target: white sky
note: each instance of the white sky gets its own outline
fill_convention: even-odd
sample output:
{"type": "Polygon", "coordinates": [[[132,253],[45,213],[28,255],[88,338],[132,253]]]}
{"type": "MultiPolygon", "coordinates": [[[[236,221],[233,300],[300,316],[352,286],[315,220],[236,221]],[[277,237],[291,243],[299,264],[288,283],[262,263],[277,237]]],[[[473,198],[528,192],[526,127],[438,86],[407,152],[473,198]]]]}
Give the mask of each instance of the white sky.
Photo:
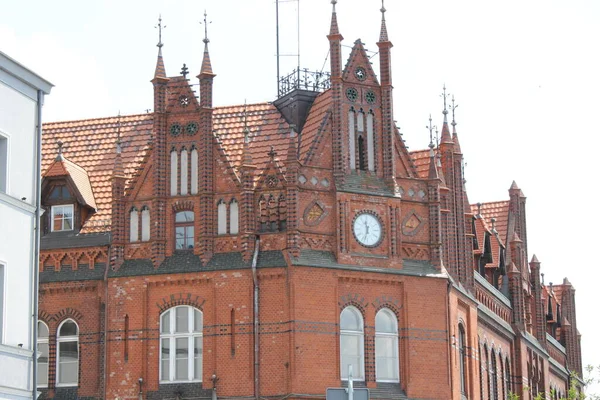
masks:
{"type": "MultiPolygon", "coordinates": [[[[529,255],[537,254],[547,282],[560,283],[566,275],[577,290],[578,328],[582,334],[584,364],[600,365],[600,342],[597,338],[597,287],[600,277],[597,255],[588,255],[598,245],[594,233],[599,224],[596,158],[600,144],[597,118],[600,107],[600,54],[598,50],[600,0],[506,0],[499,2],[476,0],[430,0],[410,1],[386,0],[389,38],[392,42],[395,117],[411,150],[425,148],[429,140],[426,126],[430,112],[439,127],[442,119],[441,89],[444,83],[459,105],[456,116],[462,149],[467,163],[466,174],[470,202],[508,200],[508,189],[514,179],[528,198],[529,255]]],[[[157,16],[162,12],[165,65],[169,76],[177,75],[185,62],[193,78],[199,72],[202,55],[204,28],[199,23],[206,8],[208,15],[211,59],[216,76],[214,101],[217,106],[275,100],[276,89],[275,8],[274,0],[130,0],[124,1],[36,0],[22,1],[0,0],[0,49],[56,85],[46,102],[44,121],[67,120],[141,113],[152,107],[152,80],[157,52],[157,16]]],[[[331,8],[329,0],[300,0],[300,40],[301,66],[317,71],[323,67],[328,51],[328,34],[331,8]]],[[[380,0],[338,0],[338,22],[347,47],[360,37],[368,50],[377,51],[380,21],[380,0]]],[[[280,7],[281,53],[297,54],[296,1],[281,2],[280,7]]],[[[288,73],[296,64],[295,57],[283,57],[281,73],[288,73]]],[[[378,56],[372,58],[375,71],[379,71],[378,56]]]]}

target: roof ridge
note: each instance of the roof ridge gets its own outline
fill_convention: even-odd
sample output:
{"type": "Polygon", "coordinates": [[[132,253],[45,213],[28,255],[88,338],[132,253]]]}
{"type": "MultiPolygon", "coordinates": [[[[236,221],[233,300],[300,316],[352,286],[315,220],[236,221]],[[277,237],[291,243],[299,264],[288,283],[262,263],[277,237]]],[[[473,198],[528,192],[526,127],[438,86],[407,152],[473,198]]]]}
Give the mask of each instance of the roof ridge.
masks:
{"type": "Polygon", "coordinates": [[[122,123],[124,118],[129,118],[143,116],[152,116],[154,113],[139,113],[138,114],[122,115],[118,115],[106,117],[102,117],[88,118],[72,120],[66,120],[50,122],[44,122],[43,125],[45,126],[59,124],[68,123],[72,123],[88,121],[115,119],[121,118],[122,123]]]}

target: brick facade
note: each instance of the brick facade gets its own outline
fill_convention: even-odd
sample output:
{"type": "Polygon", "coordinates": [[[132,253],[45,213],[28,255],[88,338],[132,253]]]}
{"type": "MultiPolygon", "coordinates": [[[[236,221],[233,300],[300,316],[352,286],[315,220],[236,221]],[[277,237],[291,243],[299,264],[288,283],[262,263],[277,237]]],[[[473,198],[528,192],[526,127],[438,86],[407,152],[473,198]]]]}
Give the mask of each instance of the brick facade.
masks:
{"type": "MultiPolygon", "coordinates": [[[[357,375],[364,375],[356,385],[371,388],[371,398],[450,399],[505,398],[510,390],[522,396],[533,392],[567,391],[570,370],[581,373],[581,353],[576,322],[574,290],[568,282],[546,286],[540,279],[540,262],[534,257],[528,265],[525,207],[525,197],[514,183],[507,201],[469,206],[464,184],[462,155],[455,128],[451,134],[445,106],[441,145],[428,151],[408,151],[393,121],[390,43],[383,18],[380,39],[381,67],[379,83],[360,40],[355,42],[348,63],[342,68],[340,32],[334,8],[328,39],[331,47],[331,88],[311,97],[311,108],[303,120],[291,118],[272,103],[212,107],[213,74],[206,39],[197,100],[185,75],[167,78],[160,50],[154,80],[154,113],[45,125],[44,171],[57,171],[54,144],[58,138],[65,142],[63,157],[88,173],[97,207],[77,220],[71,232],[44,231],[40,267],[40,320],[49,325],[49,384],[42,392],[45,399],[190,399],[216,397],[324,398],[326,389],[344,385],[341,361],[352,349],[343,343],[341,313],[347,306],[359,311],[362,321],[357,375]],[[201,352],[171,352],[166,343],[185,343],[176,338],[170,342],[167,322],[160,317],[185,307],[201,312],[201,352]],[[57,375],[57,327],[68,318],[79,327],[78,382],[62,386],[57,375]],[[377,350],[383,339],[376,320],[383,308],[396,318],[397,332],[388,351],[377,350]],[[148,230],[150,239],[131,241],[132,210],[149,210],[149,220],[139,219],[136,232],[148,230]],[[161,377],[165,370],[178,376],[181,366],[191,378],[161,377]],[[358,218],[369,215],[370,227],[355,226],[358,218]],[[389,368],[393,379],[378,379],[383,368],[389,368]],[[217,232],[219,218],[224,218],[226,232],[217,232]]],[[[62,181],[74,182],[67,171],[44,176],[43,202],[62,181]]]]}

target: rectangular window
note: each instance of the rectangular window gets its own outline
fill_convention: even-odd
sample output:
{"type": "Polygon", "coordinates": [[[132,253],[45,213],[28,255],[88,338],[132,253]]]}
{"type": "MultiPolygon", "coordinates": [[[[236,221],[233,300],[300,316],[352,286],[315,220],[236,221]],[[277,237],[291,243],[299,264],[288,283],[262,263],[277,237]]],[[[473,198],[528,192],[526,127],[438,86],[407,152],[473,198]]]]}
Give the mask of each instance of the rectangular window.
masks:
{"type": "Polygon", "coordinates": [[[8,168],[8,139],[0,134],[0,192],[7,192],[8,168]]]}
{"type": "Polygon", "coordinates": [[[52,226],[52,231],[65,231],[73,229],[73,205],[62,205],[58,206],[52,206],[52,214],[51,216],[52,220],[51,224],[52,226]]]}
{"type": "Polygon", "coordinates": [[[4,311],[5,285],[5,265],[1,263],[0,264],[0,343],[4,342],[3,341],[3,327],[4,315],[4,311]]]}

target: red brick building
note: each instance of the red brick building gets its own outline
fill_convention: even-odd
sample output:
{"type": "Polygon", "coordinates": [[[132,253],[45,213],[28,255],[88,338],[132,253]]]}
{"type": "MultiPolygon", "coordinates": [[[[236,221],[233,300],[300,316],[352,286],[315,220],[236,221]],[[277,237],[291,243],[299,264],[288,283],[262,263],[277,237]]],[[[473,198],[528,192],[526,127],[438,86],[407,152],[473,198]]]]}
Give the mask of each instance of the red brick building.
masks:
{"type": "Polygon", "coordinates": [[[206,39],[197,98],[186,76],[167,77],[160,46],[154,79],[154,112],[146,114],[45,124],[44,129],[42,200],[45,210],[42,226],[40,274],[39,384],[43,399],[105,399],[286,398],[324,398],[326,388],[347,385],[349,364],[357,387],[369,387],[372,399],[506,399],[509,390],[529,399],[539,392],[567,392],[570,371],[581,373],[580,337],[577,329],[574,290],[566,278],[562,285],[544,285],[537,257],[528,253],[525,196],[514,182],[505,201],[470,206],[463,180],[463,158],[453,118],[450,125],[445,98],[440,144],[423,151],[409,152],[394,123],[392,102],[391,47],[383,17],[378,44],[381,66],[377,77],[360,41],[356,41],[346,65],[341,61],[341,36],[333,10],[329,34],[331,75],[296,73],[273,103],[212,107],[213,73],[206,39]]]}

